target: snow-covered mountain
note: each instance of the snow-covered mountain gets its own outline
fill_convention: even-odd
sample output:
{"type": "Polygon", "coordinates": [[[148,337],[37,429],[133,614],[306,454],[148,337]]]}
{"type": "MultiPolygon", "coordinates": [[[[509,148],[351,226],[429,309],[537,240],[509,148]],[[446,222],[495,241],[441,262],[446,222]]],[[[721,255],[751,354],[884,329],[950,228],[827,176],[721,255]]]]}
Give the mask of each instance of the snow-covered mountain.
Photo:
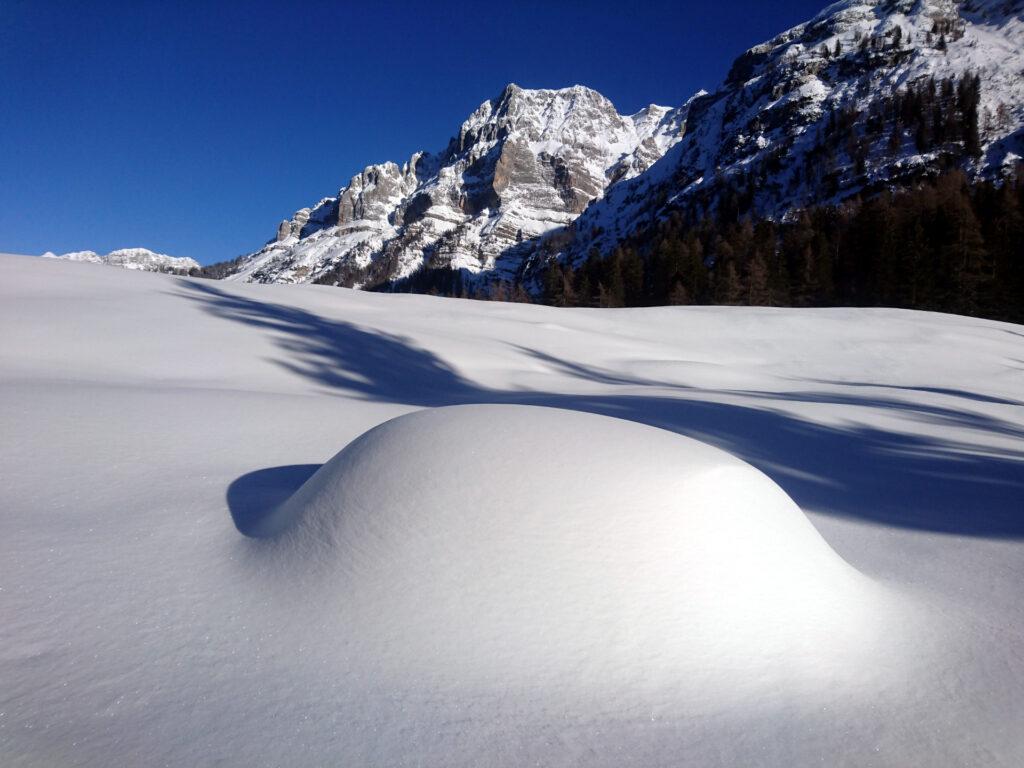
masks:
{"type": "Polygon", "coordinates": [[[605,254],[622,240],[675,209],[704,214],[726,199],[742,213],[779,218],[798,206],[840,201],[863,191],[909,183],[923,174],[956,167],[989,177],[1016,165],[1024,151],[1024,0],[841,0],[812,19],[738,56],[722,84],[711,93],[700,91],[676,109],[651,106],[632,116],[621,116],[604,96],[581,86],[560,90],[527,90],[511,85],[468,117],[445,150],[437,154],[418,153],[402,166],[392,163],[369,166],[338,192],[280,224],[276,239],[257,252],[222,267],[215,276],[252,282],[323,282],[364,288],[409,277],[422,268],[443,267],[503,280],[529,278],[556,256],[576,262],[595,250],[605,254]]]}
{"type": "Polygon", "coordinates": [[[528,90],[512,84],[496,98],[485,102],[464,122],[445,150],[437,154],[417,153],[404,164],[387,163],[366,167],[333,197],[325,198],[279,225],[276,239],[238,264],[229,279],[253,282],[308,282],[322,278],[345,285],[367,285],[407,277],[424,266],[444,266],[514,276],[522,260],[518,245],[572,222],[591,201],[601,197],[609,186],[642,173],[679,139],[687,107],[673,109],[652,105],[633,115],[621,116],[606,97],[581,85],[560,90],[528,90]]]}
{"type": "Polygon", "coordinates": [[[974,174],[993,175],[1019,162],[1024,150],[1024,3],[1019,0],[844,0],[829,6],[813,19],[752,48],[736,59],[725,81],[712,93],[698,96],[689,105],[685,137],[645,173],[612,189],[545,250],[580,259],[594,247],[606,253],[616,242],[672,209],[704,210],[729,193],[755,215],[778,217],[797,206],[841,200],[861,191],[912,179],[923,173],[959,165],[974,174]]]}
{"type": "Polygon", "coordinates": [[[58,255],[51,252],[44,253],[42,257],[103,264],[135,270],[155,272],[187,273],[192,270],[201,268],[199,263],[192,258],[184,257],[174,257],[154,252],[145,248],[126,248],[112,251],[104,256],[90,250],[73,252],[58,255]]]}

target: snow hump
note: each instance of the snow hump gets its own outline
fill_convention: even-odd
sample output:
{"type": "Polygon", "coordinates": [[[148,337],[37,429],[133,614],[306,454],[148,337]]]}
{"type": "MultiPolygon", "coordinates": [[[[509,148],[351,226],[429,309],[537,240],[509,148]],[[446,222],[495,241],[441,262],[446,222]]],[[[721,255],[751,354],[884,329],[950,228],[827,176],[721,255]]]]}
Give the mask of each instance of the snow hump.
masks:
{"type": "Polygon", "coordinates": [[[434,670],[458,658],[462,674],[595,665],[594,675],[637,666],[645,658],[660,675],[669,670],[703,676],[791,664],[790,673],[835,666],[823,658],[864,642],[873,630],[870,604],[875,585],[835,554],[793,501],[768,476],[724,451],[666,431],[613,418],[541,407],[474,405],[421,410],[378,425],[349,444],[248,533],[270,539],[252,544],[280,579],[302,579],[326,591],[354,625],[369,628],[368,648],[434,670]]]}

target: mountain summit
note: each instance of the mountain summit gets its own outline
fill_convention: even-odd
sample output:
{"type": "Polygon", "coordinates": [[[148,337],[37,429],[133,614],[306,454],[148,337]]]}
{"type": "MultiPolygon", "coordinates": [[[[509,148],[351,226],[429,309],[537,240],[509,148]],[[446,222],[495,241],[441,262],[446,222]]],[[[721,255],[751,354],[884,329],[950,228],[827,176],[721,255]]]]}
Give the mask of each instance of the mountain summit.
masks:
{"type": "Polygon", "coordinates": [[[596,91],[580,86],[557,90],[530,90],[510,83],[495,99],[484,102],[463,124],[444,150],[436,154],[418,153],[401,166],[391,163],[368,166],[333,197],[325,198],[279,225],[275,241],[238,262],[230,279],[257,282],[308,282],[317,280],[347,285],[368,286],[406,278],[425,267],[447,267],[514,277],[521,262],[518,245],[571,223],[592,201],[602,196],[608,187],[642,173],[680,138],[686,110],[652,105],[631,116],[620,115],[609,100],[596,91]]]}

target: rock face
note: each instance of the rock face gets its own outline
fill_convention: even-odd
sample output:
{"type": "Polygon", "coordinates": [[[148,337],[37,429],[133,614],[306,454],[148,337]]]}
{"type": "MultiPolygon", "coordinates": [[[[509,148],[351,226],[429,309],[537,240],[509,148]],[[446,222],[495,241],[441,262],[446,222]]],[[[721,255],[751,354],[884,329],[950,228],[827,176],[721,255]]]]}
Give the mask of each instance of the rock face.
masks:
{"type": "Polygon", "coordinates": [[[580,86],[559,90],[528,90],[509,84],[497,98],[483,103],[462,125],[445,150],[436,154],[418,153],[402,166],[390,162],[365,168],[334,196],[297,212],[292,220],[280,223],[275,240],[242,262],[230,279],[258,282],[309,282],[319,278],[345,285],[367,286],[406,277],[425,266],[443,266],[513,278],[523,260],[516,245],[571,223],[590,202],[601,197],[609,186],[642,173],[681,137],[686,111],[652,105],[632,116],[619,115],[610,101],[597,92],[580,86]]]}
{"type": "Polygon", "coordinates": [[[50,253],[43,254],[44,257],[104,264],[134,270],[181,274],[185,274],[200,267],[199,263],[188,257],[174,257],[157,253],[144,248],[126,248],[112,251],[105,256],[92,251],[84,251],[72,252],[61,255],[50,253]]]}
{"type": "Polygon", "coordinates": [[[565,259],[578,260],[594,247],[605,253],[619,240],[671,210],[713,206],[729,188],[746,201],[753,215],[779,217],[796,206],[839,201],[863,190],[904,183],[922,174],[957,165],[976,175],[995,175],[1024,156],[1024,3],[1019,0],[847,0],[831,5],[816,17],[737,57],[726,79],[712,94],[701,94],[690,102],[685,137],[645,173],[610,189],[545,253],[560,252],[565,259]],[[897,115],[892,107],[897,94],[928,87],[931,79],[948,115],[960,97],[955,88],[970,75],[979,77],[980,91],[976,112],[965,119],[976,122],[978,134],[973,154],[961,135],[949,130],[944,140],[921,141],[915,134],[911,108],[897,115]],[[952,97],[942,89],[947,77],[954,85],[952,97]]]}

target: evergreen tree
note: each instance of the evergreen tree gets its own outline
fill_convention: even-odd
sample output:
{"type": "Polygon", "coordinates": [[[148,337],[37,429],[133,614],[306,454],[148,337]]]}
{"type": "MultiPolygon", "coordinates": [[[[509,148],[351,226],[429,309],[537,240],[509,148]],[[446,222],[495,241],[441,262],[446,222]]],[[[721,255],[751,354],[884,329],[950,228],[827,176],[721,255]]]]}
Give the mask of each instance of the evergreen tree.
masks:
{"type": "Polygon", "coordinates": [[[644,287],[644,264],[637,251],[630,247],[623,250],[620,257],[620,268],[623,302],[624,306],[640,306],[644,303],[643,299],[644,287]]]}
{"type": "Polygon", "coordinates": [[[755,250],[748,265],[747,294],[747,303],[751,306],[768,306],[770,302],[768,279],[768,265],[760,250],[755,250]]]}

